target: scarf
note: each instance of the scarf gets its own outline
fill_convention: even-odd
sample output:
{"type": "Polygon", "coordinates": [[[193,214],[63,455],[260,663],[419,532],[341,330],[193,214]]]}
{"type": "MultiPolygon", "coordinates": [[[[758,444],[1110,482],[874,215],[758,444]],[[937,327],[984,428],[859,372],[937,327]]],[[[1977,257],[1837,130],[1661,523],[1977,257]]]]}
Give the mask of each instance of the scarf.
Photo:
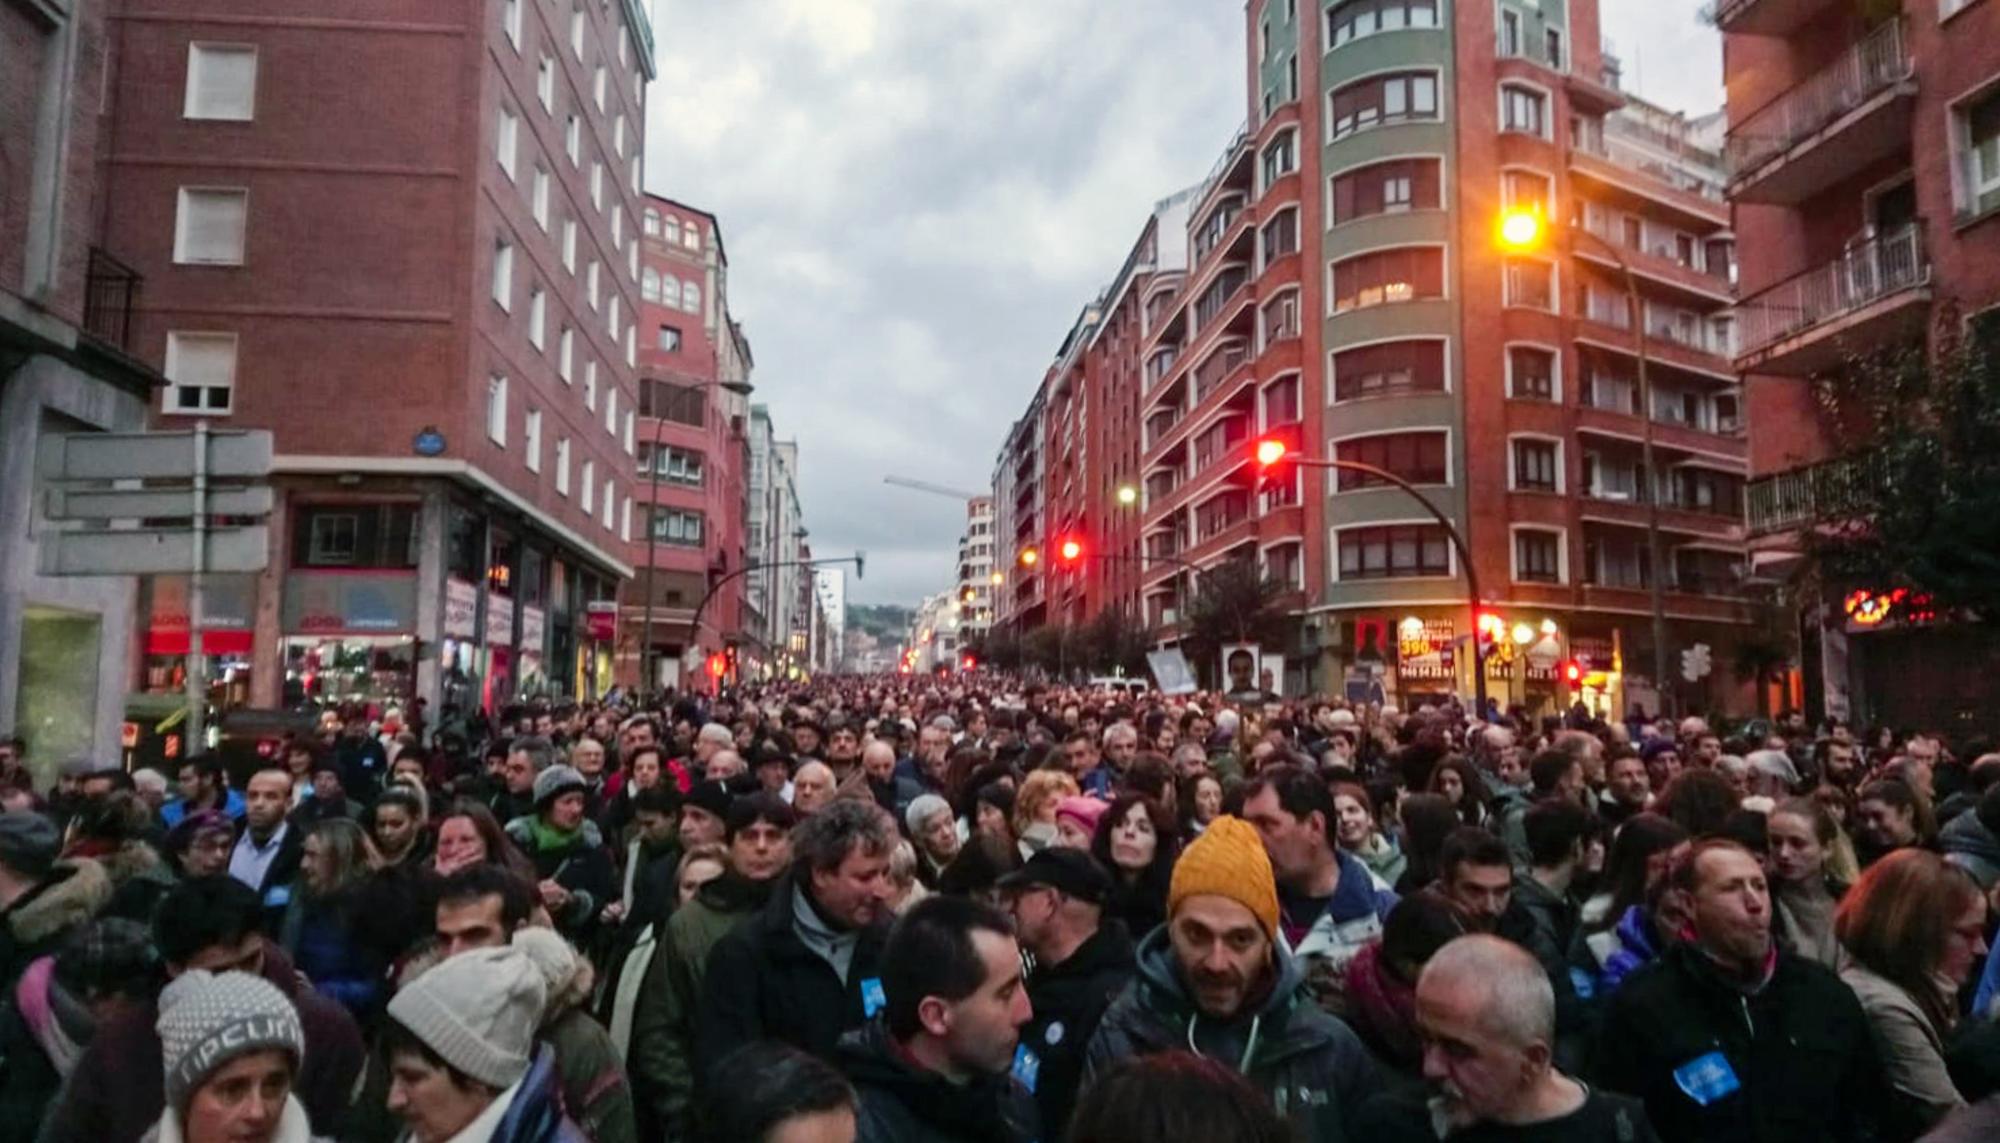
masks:
{"type": "Polygon", "coordinates": [[[793,907],[793,928],[806,948],[823,959],[834,969],[844,988],[848,982],[853,955],[859,939],[858,931],[837,929],[821,915],[804,885],[794,888],[793,907]]]}
{"type": "Polygon", "coordinates": [[[581,827],[569,830],[558,829],[544,820],[538,813],[530,820],[530,829],[537,851],[549,851],[567,848],[575,842],[581,832],[581,827]]]}

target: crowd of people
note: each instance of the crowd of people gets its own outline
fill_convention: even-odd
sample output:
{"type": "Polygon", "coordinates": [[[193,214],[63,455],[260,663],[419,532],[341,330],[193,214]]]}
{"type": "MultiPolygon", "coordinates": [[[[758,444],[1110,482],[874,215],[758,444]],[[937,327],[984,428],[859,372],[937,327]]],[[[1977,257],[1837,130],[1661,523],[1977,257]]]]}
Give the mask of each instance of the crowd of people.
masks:
{"type": "Polygon", "coordinates": [[[1685,720],[1468,711],[1452,701],[1396,706],[1100,690],[977,674],[949,678],[830,678],[689,696],[508,708],[492,722],[356,708],[237,767],[196,755],[170,775],[80,756],[37,790],[18,739],[0,740],[0,1142],[563,1143],[1335,1141],[1956,1141],[2000,1138],[2000,954],[1988,952],[2000,894],[2000,754],[1932,733],[1808,726],[1796,715],[1734,729],[1685,720]]]}

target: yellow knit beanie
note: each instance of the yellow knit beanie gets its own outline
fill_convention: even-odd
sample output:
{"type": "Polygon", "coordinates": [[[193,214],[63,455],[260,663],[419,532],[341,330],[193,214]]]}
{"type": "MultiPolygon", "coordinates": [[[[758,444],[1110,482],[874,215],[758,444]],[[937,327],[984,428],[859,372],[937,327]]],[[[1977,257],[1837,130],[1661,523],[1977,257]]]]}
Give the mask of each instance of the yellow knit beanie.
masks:
{"type": "Polygon", "coordinates": [[[1275,941],[1281,915],[1273,870],[1261,840],[1254,827],[1237,817],[1224,815],[1213,820],[1197,839],[1184,850],[1172,869],[1168,899],[1169,918],[1185,898],[1197,895],[1218,895],[1240,903],[1256,916],[1268,936],[1275,941]]]}

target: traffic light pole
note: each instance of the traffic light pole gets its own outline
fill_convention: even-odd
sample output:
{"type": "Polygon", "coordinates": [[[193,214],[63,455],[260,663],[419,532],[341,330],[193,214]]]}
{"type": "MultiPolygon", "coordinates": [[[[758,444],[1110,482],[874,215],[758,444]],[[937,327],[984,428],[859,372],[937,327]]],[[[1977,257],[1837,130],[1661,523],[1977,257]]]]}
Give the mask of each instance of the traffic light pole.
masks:
{"type": "Polygon", "coordinates": [[[780,561],[751,566],[747,565],[725,575],[712,584],[697,605],[690,626],[690,645],[698,649],[699,629],[701,618],[707,606],[724,585],[753,571],[803,566],[808,567],[851,563],[855,565],[857,578],[861,578],[864,574],[866,553],[858,550],[853,556],[780,561]]]}
{"type": "Polygon", "coordinates": [[[1478,627],[1482,596],[1472,556],[1461,534],[1449,516],[1422,492],[1402,477],[1378,467],[1360,462],[1308,457],[1295,452],[1288,452],[1274,463],[1291,463],[1303,467],[1355,472],[1396,486],[1416,500],[1438,523],[1450,539],[1464,573],[1470,614],[1471,643],[1473,652],[1475,715],[1483,721],[1486,716],[1487,690],[1485,670],[1485,655],[1478,627]]]}

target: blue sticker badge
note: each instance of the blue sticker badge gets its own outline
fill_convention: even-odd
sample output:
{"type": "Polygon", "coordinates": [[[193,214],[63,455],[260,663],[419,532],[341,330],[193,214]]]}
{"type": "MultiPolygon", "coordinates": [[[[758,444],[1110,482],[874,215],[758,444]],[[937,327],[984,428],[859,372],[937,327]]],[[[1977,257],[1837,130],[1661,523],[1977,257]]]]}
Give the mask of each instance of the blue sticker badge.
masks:
{"type": "Polygon", "coordinates": [[[864,1016],[870,1018],[886,1006],[886,996],[880,978],[866,978],[861,983],[861,995],[864,1007],[864,1016]]]}
{"type": "Polygon", "coordinates": [[[264,905],[268,908],[281,908],[289,905],[291,898],[291,885],[278,885],[270,888],[265,894],[264,905]]]}
{"type": "Polygon", "coordinates": [[[1011,1071],[1013,1078],[1018,1082],[1031,1094],[1035,1092],[1039,1074],[1040,1060],[1035,1053],[1024,1044],[1017,1047],[1011,1071]]]}
{"type": "Polygon", "coordinates": [[[1680,1066],[1672,1073],[1679,1088],[1699,1105],[1706,1107],[1739,1090],[1741,1084],[1726,1057],[1721,1052],[1711,1052],[1680,1066]]]}

